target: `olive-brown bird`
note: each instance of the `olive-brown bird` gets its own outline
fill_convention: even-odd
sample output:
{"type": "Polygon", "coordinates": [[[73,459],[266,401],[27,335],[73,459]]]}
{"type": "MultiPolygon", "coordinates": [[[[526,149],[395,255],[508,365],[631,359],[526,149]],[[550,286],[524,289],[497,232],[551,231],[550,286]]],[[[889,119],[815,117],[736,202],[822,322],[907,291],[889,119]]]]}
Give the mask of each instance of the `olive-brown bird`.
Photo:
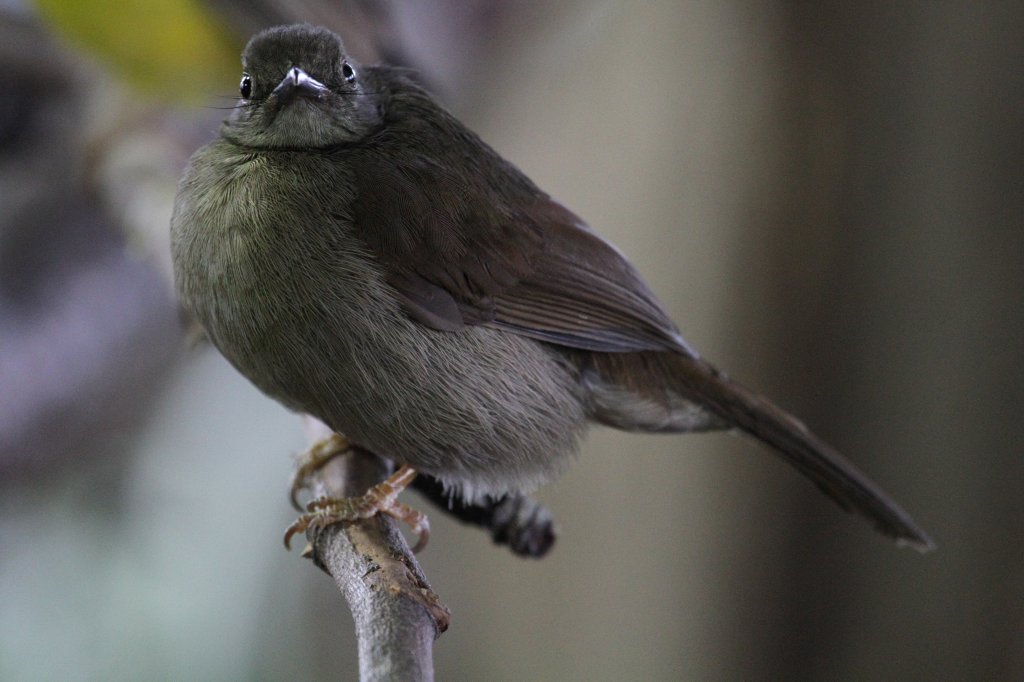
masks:
{"type": "MultiPolygon", "coordinates": [[[[195,153],[180,183],[172,224],[174,268],[181,299],[225,357],[256,386],[291,409],[314,415],[355,444],[403,465],[397,485],[409,481],[412,469],[435,477],[466,500],[529,491],[564,470],[588,425],[595,422],[630,431],[675,432],[740,429],[769,445],[841,506],[864,515],[880,532],[925,551],[932,541],[894,501],[794,417],[726,377],[691,349],[641,277],[622,254],[453,117],[401,69],[359,65],[347,55],[338,36],[324,29],[298,25],[270,29],[253,37],[244,51],[240,99],[215,140],[195,153]]],[[[314,516],[328,522],[345,514],[327,502],[314,516]]]]}

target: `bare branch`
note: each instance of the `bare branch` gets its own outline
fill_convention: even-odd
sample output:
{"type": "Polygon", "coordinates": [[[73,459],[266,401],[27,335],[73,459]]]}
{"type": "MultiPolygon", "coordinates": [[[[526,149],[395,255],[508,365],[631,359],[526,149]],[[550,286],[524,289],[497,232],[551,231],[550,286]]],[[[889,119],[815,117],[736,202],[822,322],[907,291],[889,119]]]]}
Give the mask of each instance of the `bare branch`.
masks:
{"type": "MultiPolygon", "coordinates": [[[[383,514],[369,519],[332,525],[319,532],[311,529],[307,534],[311,542],[309,554],[316,564],[332,576],[348,602],[355,622],[360,664],[360,679],[364,682],[383,680],[433,680],[433,642],[449,625],[450,613],[431,589],[423,573],[394,522],[383,514]]],[[[314,494],[350,497],[360,495],[389,475],[389,463],[367,452],[356,448],[326,464],[313,478],[314,494]]],[[[307,432],[312,443],[330,434],[329,428],[312,418],[307,418],[307,432]]]]}

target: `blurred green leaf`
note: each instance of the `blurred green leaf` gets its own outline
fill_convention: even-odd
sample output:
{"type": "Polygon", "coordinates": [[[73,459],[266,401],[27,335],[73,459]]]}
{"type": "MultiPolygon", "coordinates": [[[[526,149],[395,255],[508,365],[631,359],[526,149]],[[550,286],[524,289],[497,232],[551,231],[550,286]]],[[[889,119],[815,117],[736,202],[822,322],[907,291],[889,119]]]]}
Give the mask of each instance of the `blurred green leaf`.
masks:
{"type": "Polygon", "coordinates": [[[234,95],[238,77],[241,42],[216,21],[216,17],[192,0],[37,0],[37,6],[43,18],[74,45],[92,53],[115,74],[142,92],[160,99],[187,103],[207,100],[213,95],[234,95]]]}

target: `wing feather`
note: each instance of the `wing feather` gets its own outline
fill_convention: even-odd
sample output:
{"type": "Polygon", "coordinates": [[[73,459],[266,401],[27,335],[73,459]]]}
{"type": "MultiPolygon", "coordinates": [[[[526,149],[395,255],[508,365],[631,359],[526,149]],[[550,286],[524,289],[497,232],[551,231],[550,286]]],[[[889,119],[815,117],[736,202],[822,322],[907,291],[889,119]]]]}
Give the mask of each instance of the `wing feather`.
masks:
{"type": "Polygon", "coordinates": [[[536,187],[529,179],[427,98],[417,99],[415,90],[407,90],[401,119],[392,120],[362,147],[346,151],[345,162],[352,165],[356,194],[352,209],[354,232],[380,261],[412,319],[433,328],[449,332],[470,325],[485,324],[555,344],[592,351],[617,352],[672,350],[694,355],[652,292],[622,254],[573,214],[536,187]],[[428,115],[415,116],[417,107],[432,108],[428,115]]]}

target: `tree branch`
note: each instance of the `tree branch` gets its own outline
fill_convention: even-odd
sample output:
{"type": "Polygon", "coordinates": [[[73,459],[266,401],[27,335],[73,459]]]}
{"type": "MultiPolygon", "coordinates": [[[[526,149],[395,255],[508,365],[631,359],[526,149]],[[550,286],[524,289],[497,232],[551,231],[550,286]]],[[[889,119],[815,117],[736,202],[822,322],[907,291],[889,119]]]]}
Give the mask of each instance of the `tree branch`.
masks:
{"type": "MultiPolygon", "coordinates": [[[[369,519],[332,525],[318,531],[312,529],[306,533],[311,543],[309,555],[318,566],[332,576],[348,602],[354,619],[359,652],[360,678],[363,682],[390,680],[433,680],[432,642],[449,626],[450,613],[433,591],[400,532],[390,518],[379,514],[369,519]]],[[[390,463],[361,449],[355,448],[336,458],[313,475],[313,491],[316,496],[351,497],[360,495],[389,475],[390,463]]],[[[306,422],[310,443],[331,435],[329,427],[308,416],[306,422]]]]}

